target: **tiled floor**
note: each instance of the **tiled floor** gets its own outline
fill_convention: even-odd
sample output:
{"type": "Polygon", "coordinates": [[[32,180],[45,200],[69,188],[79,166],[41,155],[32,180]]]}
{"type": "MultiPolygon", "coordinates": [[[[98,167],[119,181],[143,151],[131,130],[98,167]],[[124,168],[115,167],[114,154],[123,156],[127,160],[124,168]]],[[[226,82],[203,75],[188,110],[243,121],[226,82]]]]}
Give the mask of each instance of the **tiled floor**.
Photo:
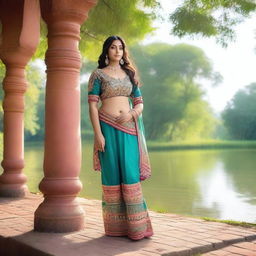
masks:
{"type": "Polygon", "coordinates": [[[125,237],[109,237],[104,235],[104,232],[101,209],[101,201],[97,200],[90,200],[83,198],[78,199],[85,211],[86,215],[85,220],[86,224],[84,229],[76,232],[64,233],[42,233],[33,231],[34,212],[43,199],[42,195],[29,193],[25,198],[19,199],[0,198],[0,255],[7,256],[3,253],[8,251],[8,256],[14,255],[25,256],[35,255],[39,256],[44,255],[68,256],[101,255],[118,255],[122,256],[131,255],[170,255],[181,256],[201,254],[205,256],[228,255],[243,255],[256,256],[256,229],[250,228],[246,228],[215,222],[210,222],[199,219],[181,216],[176,214],[165,214],[149,211],[155,235],[153,237],[144,239],[137,241],[133,241],[125,237]]]}

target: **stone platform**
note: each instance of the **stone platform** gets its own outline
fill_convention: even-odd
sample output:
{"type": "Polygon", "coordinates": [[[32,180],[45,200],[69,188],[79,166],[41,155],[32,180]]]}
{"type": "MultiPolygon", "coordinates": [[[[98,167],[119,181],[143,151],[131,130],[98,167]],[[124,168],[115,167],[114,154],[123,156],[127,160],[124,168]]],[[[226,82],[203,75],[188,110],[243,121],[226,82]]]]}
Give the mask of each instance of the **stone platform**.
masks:
{"type": "Polygon", "coordinates": [[[126,237],[109,237],[104,235],[104,231],[101,208],[101,201],[97,200],[90,200],[83,198],[78,198],[86,214],[86,225],[84,229],[76,232],[64,233],[42,233],[33,231],[33,224],[34,212],[43,199],[43,195],[30,193],[24,198],[20,199],[0,198],[0,256],[76,256],[117,255],[121,256],[146,255],[164,255],[177,256],[200,255],[210,256],[223,255],[227,256],[231,255],[256,256],[256,229],[252,228],[246,228],[222,223],[205,221],[205,220],[173,214],[165,214],[149,211],[153,227],[155,233],[153,237],[144,239],[137,241],[133,241],[126,237]]]}

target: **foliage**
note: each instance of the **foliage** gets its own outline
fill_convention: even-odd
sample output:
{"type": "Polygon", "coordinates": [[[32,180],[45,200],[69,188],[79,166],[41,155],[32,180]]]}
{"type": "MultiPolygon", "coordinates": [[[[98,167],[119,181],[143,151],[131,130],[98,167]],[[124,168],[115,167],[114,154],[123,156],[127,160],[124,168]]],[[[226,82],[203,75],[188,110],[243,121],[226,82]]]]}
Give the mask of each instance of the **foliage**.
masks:
{"type": "Polygon", "coordinates": [[[26,133],[30,133],[31,135],[35,135],[37,130],[39,129],[37,112],[38,106],[38,102],[40,95],[40,88],[42,84],[42,78],[40,75],[39,67],[36,66],[32,63],[28,66],[27,71],[27,75],[26,77],[28,81],[28,86],[27,90],[25,94],[25,104],[24,123],[25,131],[26,133]]]}
{"type": "Polygon", "coordinates": [[[175,132],[174,136],[184,140],[189,140],[187,139],[194,140],[198,140],[202,138],[211,138],[214,131],[219,121],[215,118],[211,108],[210,108],[208,103],[202,100],[192,101],[192,102],[188,104],[186,110],[184,114],[184,118],[177,124],[177,128],[175,132]]]}
{"type": "Polygon", "coordinates": [[[153,31],[152,22],[157,16],[156,12],[159,7],[157,0],[125,0],[121,1],[117,0],[100,0],[96,6],[89,12],[89,19],[81,26],[81,36],[80,49],[83,55],[90,59],[95,61],[98,56],[102,46],[103,41],[110,35],[118,35],[124,38],[128,44],[133,44],[144,38],[145,35],[153,31]]]}
{"type": "Polygon", "coordinates": [[[35,60],[39,58],[42,59],[44,59],[45,54],[48,46],[47,37],[47,26],[43,20],[41,18],[40,27],[40,35],[39,44],[34,55],[32,56],[32,60],[35,60]]]}
{"type": "Polygon", "coordinates": [[[197,139],[201,137],[209,137],[215,125],[216,121],[208,105],[202,98],[204,92],[198,79],[208,79],[214,84],[221,80],[221,76],[213,70],[210,62],[201,49],[185,44],[171,45],[160,43],[155,43],[147,46],[137,46],[132,48],[131,52],[140,71],[142,81],[144,85],[142,89],[145,106],[143,114],[148,139],[155,140],[160,138],[170,140],[197,139]]]}
{"type": "MultiPolygon", "coordinates": [[[[158,16],[157,11],[160,7],[160,6],[157,0],[125,0],[121,1],[115,0],[99,0],[97,5],[89,11],[88,19],[81,25],[80,34],[81,39],[79,45],[79,49],[82,55],[91,60],[96,61],[104,41],[109,35],[118,35],[124,38],[124,39],[128,44],[132,44],[144,38],[145,35],[154,31],[152,24],[152,21],[158,16]]],[[[47,49],[47,27],[43,20],[41,22],[41,36],[39,45],[33,59],[39,58],[43,58],[47,49]]]]}
{"type": "MultiPolygon", "coordinates": [[[[28,65],[26,69],[26,78],[28,82],[28,86],[25,95],[25,103],[24,122],[25,138],[32,135],[36,135],[40,127],[39,123],[40,117],[38,114],[38,102],[40,95],[40,89],[44,80],[43,76],[41,75],[40,68],[32,60],[28,65]]],[[[0,101],[1,105],[0,118],[0,131],[3,132],[3,115],[2,102],[4,95],[4,91],[0,89],[0,101]]],[[[0,81],[3,81],[5,70],[5,66],[0,61],[0,81]]]]}
{"type": "Polygon", "coordinates": [[[256,105],[256,83],[248,84],[244,89],[240,89],[234,96],[232,100],[228,103],[226,107],[222,113],[222,117],[224,121],[224,123],[233,139],[252,140],[256,140],[256,115],[255,111],[256,105]]]}
{"type": "Polygon", "coordinates": [[[208,37],[212,36],[216,38],[217,42],[221,43],[223,46],[227,46],[228,41],[234,40],[235,34],[234,27],[241,22],[251,14],[256,11],[256,4],[254,0],[184,0],[181,6],[178,7],[175,12],[170,15],[169,19],[173,24],[172,33],[182,38],[185,35],[199,35],[203,36],[208,37]]]}
{"type": "Polygon", "coordinates": [[[27,79],[30,85],[30,90],[37,91],[36,100],[32,102],[32,100],[28,101],[27,100],[29,89],[26,93],[26,100],[25,123],[25,140],[43,140],[44,136],[45,105],[45,91],[46,75],[42,69],[42,65],[41,61],[37,60],[38,61],[32,61],[29,63],[27,75],[27,79]],[[26,129],[26,116],[30,123],[34,121],[36,132],[26,129]],[[31,105],[33,106],[28,106],[31,105]],[[31,114],[32,111],[32,116],[31,114]]]}
{"type": "Polygon", "coordinates": [[[36,140],[44,140],[44,136],[45,120],[45,90],[44,88],[40,88],[39,91],[40,92],[39,95],[38,100],[36,103],[36,114],[37,128],[36,133],[32,133],[25,130],[25,140],[31,140],[29,141],[36,140]]]}

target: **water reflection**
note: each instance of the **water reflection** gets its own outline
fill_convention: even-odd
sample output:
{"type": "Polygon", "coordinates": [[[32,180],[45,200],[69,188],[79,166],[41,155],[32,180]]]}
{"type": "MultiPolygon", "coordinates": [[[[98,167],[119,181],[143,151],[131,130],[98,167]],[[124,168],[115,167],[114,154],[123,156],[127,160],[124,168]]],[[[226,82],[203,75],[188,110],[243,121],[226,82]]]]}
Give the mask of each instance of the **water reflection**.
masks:
{"type": "Polygon", "coordinates": [[[231,219],[235,220],[244,221],[255,222],[256,218],[256,208],[255,204],[248,203],[248,196],[244,194],[237,192],[236,188],[233,183],[232,177],[229,176],[228,172],[225,171],[224,166],[222,162],[217,162],[215,168],[209,173],[200,175],[198,178],[198,183],[200,187],[201,191],[204,196],[200,202],[195,202],[195,207],[201,209],[200,212],[205,208],[210,209],[212,213],[208,216],[216,218],[216,213],[218,219],[231,219]]]}
{"type": "MultiPolygon", "coordinates": [[[[153,173],[151,179],[143,182],[143,192],[150,209],[198,216],[205,216],[223,219],[229,219],[252,222],[256,222],[256,187],[254,183],[256,179],[256,173],[253,168],[256,165],[255,150],[236,150],[194,150],[150,152],[150,156],[153,173]]],[[[83,188],[79,195],[89,198],[101,199],[101,186],[100,173],[92,170],[92,144],[83,142],[82,166],[80,177],[83,184],[83,188]]],[[[25,156],[26,165],[25,172],[29,179],[28,186],[31,191],[38,191],[38,184],[43,176],[43,143],[26,145],[25,156]]]]}

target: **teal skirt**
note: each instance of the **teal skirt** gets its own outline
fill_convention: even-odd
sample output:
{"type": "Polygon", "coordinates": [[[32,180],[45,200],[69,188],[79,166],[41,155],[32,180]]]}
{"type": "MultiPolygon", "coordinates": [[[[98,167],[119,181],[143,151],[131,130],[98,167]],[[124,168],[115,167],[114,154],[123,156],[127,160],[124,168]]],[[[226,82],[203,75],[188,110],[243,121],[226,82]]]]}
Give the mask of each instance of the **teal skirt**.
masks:
{"type": "Polygon", "coordinates": [[[125,184],[131,184],[136,183],[140,181],[139,164],[139,152],[137,136],[126,133],[113,127],[105,122],[100,120],[100,124],[103,135],[105,139],[105,152],[99,152],[99,157],[101,165],[102,181],[102,185],[117,185],[122,183],[125,184]]]}
{"type": "Polygon", "coordinates": [[[102,191],[102,205],[105,234],[111,236],[127,236],[133,240],[138,240],[145,237],[149,237],[153,235],[153,231],[147,208],[146,202],[143,196],[140,178],[140,154],[137,135],[134,121],[133,121],[120,125],[114,122],[114,117],[107,115],[103,115],[101,112],[100,124],[101,130],[105,140],[105,147],[104,152],[97,151],[96,153],[99,159],[99,165],[101,169],[102,191]]]}

